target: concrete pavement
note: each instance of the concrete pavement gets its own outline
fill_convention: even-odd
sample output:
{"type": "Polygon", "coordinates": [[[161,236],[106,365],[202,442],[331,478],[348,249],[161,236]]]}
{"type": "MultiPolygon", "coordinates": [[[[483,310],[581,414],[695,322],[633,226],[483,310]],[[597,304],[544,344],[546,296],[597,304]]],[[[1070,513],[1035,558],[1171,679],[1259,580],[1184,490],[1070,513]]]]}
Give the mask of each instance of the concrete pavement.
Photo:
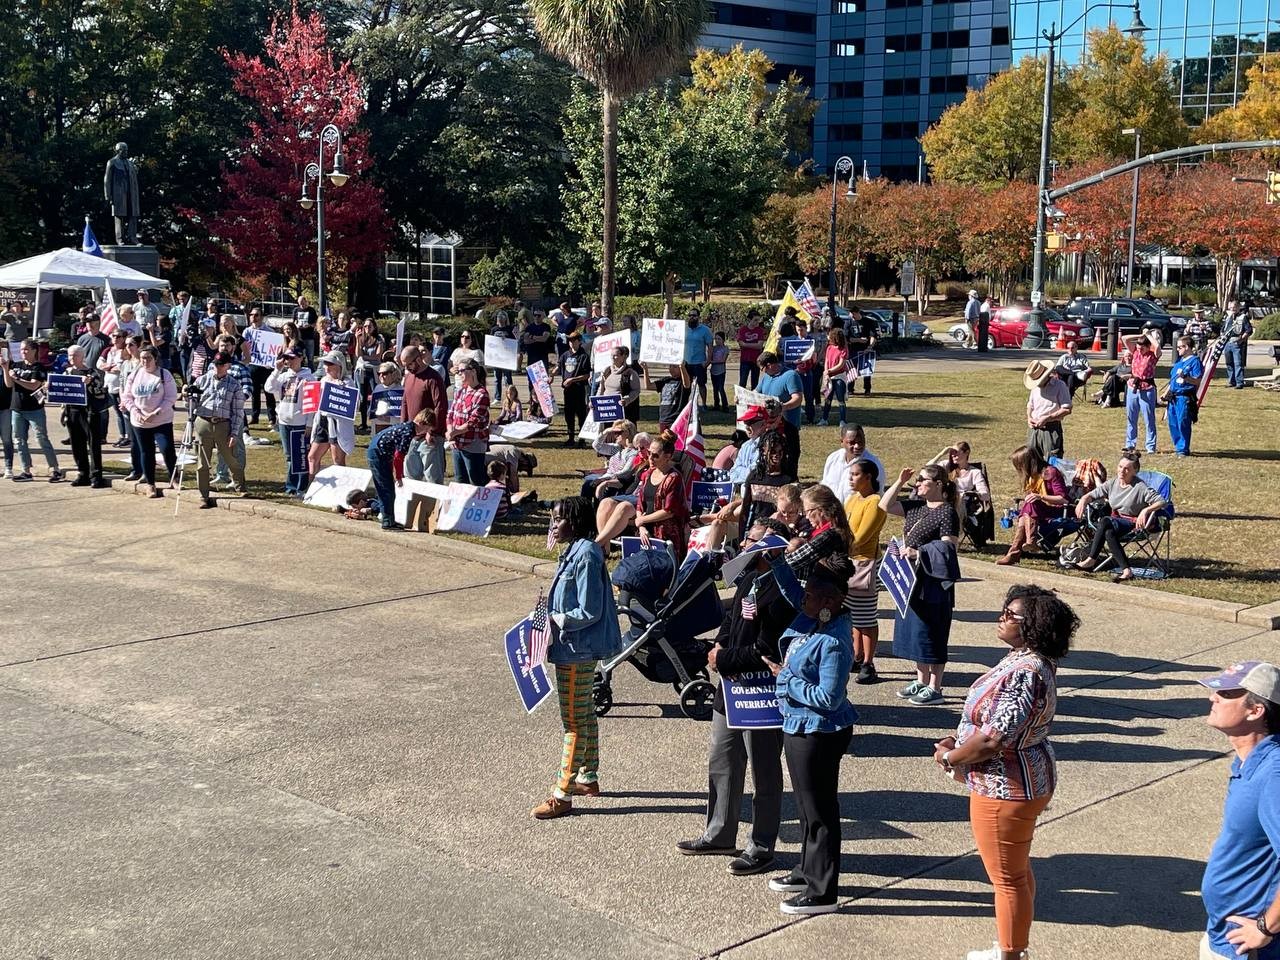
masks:
{"type": "MultiPolygon", "coordinates": [[[[617,674],[614,711],[602,722],[602,796],[556,823],[531,822],[527,810],[549,792],[559,755],[559,723],[552,703],[524,716],[496,641],[530,606],[543,580],[458,557],[268,519],[165,503],[39,484],[0,484],[0,510],[9,546],[3,562],[8,614],[0,634],[0,713],[8,736],[0,747],[0,833],[7,855],[0,869],[0,958],[196,958],[619,957],[958,956],[993,939],[990,892],[972,848],[965,795],[929,762],[930,743],[953,728],[964,688],[998,656],[993,625],[1005,585],[976,579],[962,582],[945,706],[905,708],[893,696],[907,665],[884,657],[889,683],[851,689],[862,718],[842,771],[845,908],[835,917],[784,920],[763,878],[729,878],[721,858],[679,858],[672,843],[701,829],[707,727],[680,717],[673,692],[625,668],[617,674]]],[[[1195,678],[1242,657],[1280,658],[1280,633],[1071,594],[1085,625],[1061,672],[1061,700],[1053,734],[1061,760],[1061,787],[1039,830],[1034,851],[1040,892],[1033,955],[1061,959],[1100,949],[1155,958],[1193,956],[1202,918],[1197,893],[1202,861],[1216,832],[1227,768],[1224,739],[1204,725],[1205,697],[1195,678]]],[[[793,864],[799,832],[788,796],[778,864],[793,864]]]]}

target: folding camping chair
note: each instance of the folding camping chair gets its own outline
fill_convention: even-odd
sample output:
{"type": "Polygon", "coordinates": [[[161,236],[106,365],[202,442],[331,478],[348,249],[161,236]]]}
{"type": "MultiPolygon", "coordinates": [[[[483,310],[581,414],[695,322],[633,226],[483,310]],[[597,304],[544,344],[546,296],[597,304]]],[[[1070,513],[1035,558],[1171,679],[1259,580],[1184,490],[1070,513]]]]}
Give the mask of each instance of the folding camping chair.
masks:
{"type": "MultiPolygon", "coordinates": [[[[985,545],[995,540],[995,513],[993,496],[990,503],[984,504],[976,493],[968,493],[963,496],[961,505],[962,511],[959,546],[963,547],[966,543],[980,553],[985,545]]],[[[987,469],[984,463],[972,460],[970,466],[979,470],[990,492],[991,486],[987,469]]]]}
{"type": "MultiPolygon", "coordinates": [[[[1155,515],[1146,528],[1135,528],[1119,536],[1135,578],[1164,579],[1170,575],[1171,565],[1172,522],[1175,515],[1173,496],[1174,483],[1168,475],[1158,471],[1146,470],[1139,472],[1138,477],[1154,490],[1166,503],[1165,508],[1155,515]]],[[[1074,541],[1061,547],[1059,565],[1069,568],[1088,554],[1099,516],[1108,515],[1104,504],[1099,501],[1090,504],[1085,523],[1081,526],[1074,541]]],[[[1104,550],[1092,572],[1100,572],[1117,566],[1116,558],[1104,550]]]]}

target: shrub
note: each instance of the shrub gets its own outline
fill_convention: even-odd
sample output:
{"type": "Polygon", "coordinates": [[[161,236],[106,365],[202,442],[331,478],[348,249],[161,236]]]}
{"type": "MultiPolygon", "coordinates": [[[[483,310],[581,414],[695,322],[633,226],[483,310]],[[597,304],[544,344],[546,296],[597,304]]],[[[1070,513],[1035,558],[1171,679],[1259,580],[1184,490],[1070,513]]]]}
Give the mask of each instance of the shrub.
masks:
{"type": "Polygon", "coordinates": [[[1254,322],[1254,338],[1262,340],[1280,340],[1280,313],[1271,313],[1254,322]]]}

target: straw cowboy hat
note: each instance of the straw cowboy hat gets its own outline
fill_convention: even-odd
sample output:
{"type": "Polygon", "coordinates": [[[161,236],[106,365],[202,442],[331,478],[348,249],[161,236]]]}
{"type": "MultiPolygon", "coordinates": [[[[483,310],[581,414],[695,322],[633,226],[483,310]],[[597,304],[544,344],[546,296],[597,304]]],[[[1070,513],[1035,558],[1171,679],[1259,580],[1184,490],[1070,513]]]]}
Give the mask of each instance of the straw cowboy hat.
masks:
{"type": "Polygon", "coordinates": [[[1042,359],[1037,359],[1030,362],[1024,373],[1024,387],[1028,390],[1032,390],[1039,386],[1043,386],[1052,374],[1055,368],[1052,362],[1042,359]]]}

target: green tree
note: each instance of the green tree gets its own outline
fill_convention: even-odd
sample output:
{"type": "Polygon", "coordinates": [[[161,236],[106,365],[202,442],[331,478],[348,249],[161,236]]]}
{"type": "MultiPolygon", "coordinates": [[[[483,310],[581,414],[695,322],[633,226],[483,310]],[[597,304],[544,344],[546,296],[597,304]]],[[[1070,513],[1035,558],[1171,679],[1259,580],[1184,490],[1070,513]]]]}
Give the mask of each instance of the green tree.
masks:
{"type": "Polygon", "coordinates": [[[780,277],[794,273],[797,268],[795,256],[795,217],[800,205],[805,202],[805,196],[779,190],[768,197],[762,210],[756,215],[751,233],[752,238],[749,251],[739,277],[759,280],[762,284],[764,297],[769,300],[776,297],[780,277]]]}
{"type": "Polygon", "coordinates": [[[618,235],[618,111],[620,103],[652,84],[657,78],[683,65],[695,43],[707,14],[706,0],[532,0],[527,4],[539,36],[548,50],[568,63],[583,77],[599,89],[602,108],[602,180],[601,301],[606,315],[612,315],[618,235]]]}
{"type": "Polygon", "coordinates": [[[796,154],[808,153],[811,143],[811,124],[819,105],[809,95],[809,91],[794,72],[770,89],[768,77],[774,66],[765,53],[758,49],[745,49],[741,43],[724,53],[700,47],[690,63],[691,82],[684,89],[681,97],[682,105],[687,111],[704,108],[710,100],[746,84],[750,100],[758,111],[786,117],[786,145],[796,154]]]}

